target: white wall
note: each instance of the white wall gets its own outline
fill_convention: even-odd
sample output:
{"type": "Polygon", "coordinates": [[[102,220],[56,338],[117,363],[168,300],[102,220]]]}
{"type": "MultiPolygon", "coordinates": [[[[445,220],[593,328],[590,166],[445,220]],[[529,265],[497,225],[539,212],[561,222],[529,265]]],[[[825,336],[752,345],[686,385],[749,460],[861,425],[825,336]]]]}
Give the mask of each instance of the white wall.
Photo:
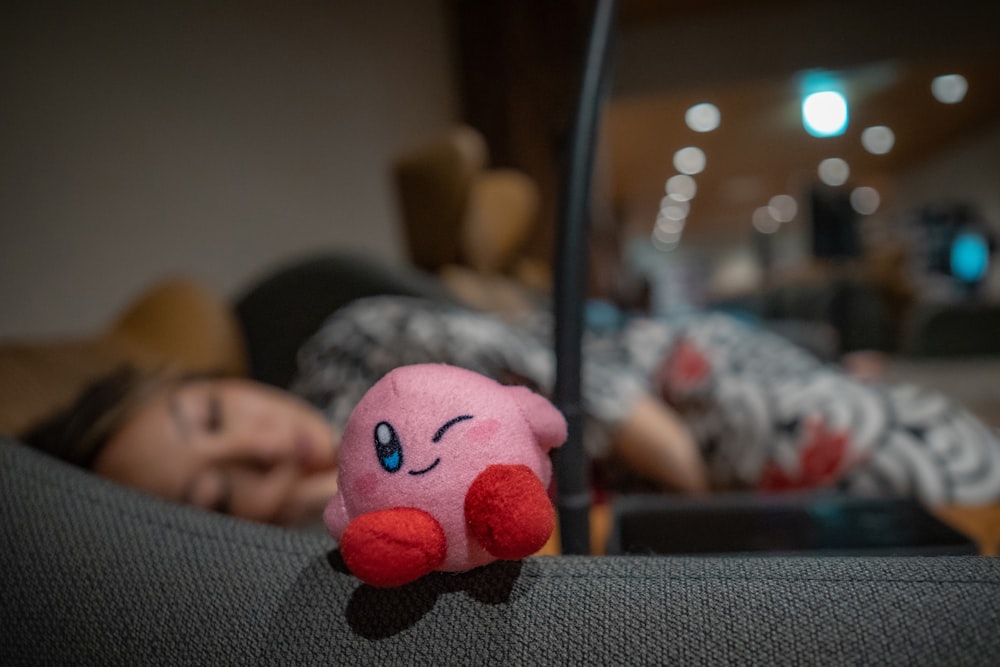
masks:
{"type": "Polygon", "coordinates": [[[354,248],[399,261],[405,255],[387,165],[393,154],[455,119],[457,104],[442,0],[382,0],[326,2],[36,2],[5,3],[0,29],[0,337],[81,334],[99,329],[140,290],[162,276],[182,274],[196,277],[230,297],[267,267],[295,255],[332,247],[354,248]]]}

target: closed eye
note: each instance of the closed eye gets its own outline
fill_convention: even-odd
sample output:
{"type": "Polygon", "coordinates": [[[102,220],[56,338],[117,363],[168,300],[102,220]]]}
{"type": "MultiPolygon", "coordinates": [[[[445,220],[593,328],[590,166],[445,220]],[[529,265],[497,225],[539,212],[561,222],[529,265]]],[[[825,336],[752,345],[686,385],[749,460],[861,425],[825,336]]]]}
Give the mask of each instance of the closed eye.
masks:
{"type": "Polygon", "coordinates": [[[432,438],[432,442],[436,443],[441,440],[449,428],[463,421],[474,418],[472,415],[460,415],[448,421],[438,429],[432,438]]]}

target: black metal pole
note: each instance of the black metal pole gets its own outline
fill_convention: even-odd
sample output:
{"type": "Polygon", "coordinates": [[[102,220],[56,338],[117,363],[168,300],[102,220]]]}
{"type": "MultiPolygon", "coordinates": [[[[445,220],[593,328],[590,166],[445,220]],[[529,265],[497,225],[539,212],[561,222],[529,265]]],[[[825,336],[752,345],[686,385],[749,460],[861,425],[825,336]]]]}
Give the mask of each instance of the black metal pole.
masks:
{"type": "Polygon", "coordinates": [[[556,268],[554,301],[556,373],[554,401],[568,421],[568,440],[556,453],[557,496],[562,552],[568,554],[585,554],[590,552],[589,510],[591,503],[587,458],[583,446],[583,414],[581,397],[582,347],[588,264],[587,242],[591,210],[591,187],[596,149],[596,137],[604,95],[607,54],[615,20],[615,0],[596,0],[586,51],[576,111],[568,153],[562,192],[555,263],[556,268]]]}

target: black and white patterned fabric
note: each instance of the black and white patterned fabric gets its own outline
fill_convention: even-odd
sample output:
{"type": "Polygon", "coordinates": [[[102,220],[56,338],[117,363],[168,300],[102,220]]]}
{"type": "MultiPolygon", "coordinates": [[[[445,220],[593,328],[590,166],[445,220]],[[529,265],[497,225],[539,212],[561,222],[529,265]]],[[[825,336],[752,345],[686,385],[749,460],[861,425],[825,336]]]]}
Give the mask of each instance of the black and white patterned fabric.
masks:
{"type": "MultiPolygon", "coordinates": [[[[413,297],[377,296],[357,300],[335,312],[299,352],[299,372],[290,389],[324,410],[331,422],[343,429],[355,404],[378,379],[397,366],[418,363],[447,363],[476,371],[505,383],[524,384],[544,394],[551,394],[554,383],[555,362],[550,340],[552,327],[550,314],[542,312],[510,322],[490,316],[413,297]]],[[[597,457],[607,450],[608,430],[619,424],[636,398],[645,391],[644,384],[632,373],[620,372],[620,365],[607,360],[616,348],[612,341],[591,337],[584,375],[584,409],[588,416],[585,438],[588,451],[597,457]]]]}
{"type": "MultiPolygon", "coordinates": [[[[953,502],[976,503],[1000,499],[1000,437],[946,396],[908,386],[867,385],[821,362],[779,336],[721,313],[687,314],[670,320],[633,318],[620,331],[588,334],[584,341],[583,398],[588,420],[584,443],[592,456],[606,455],[610,432],[627,417],[636,400],[647,393],[658,396],[681,414],[699,444],[715,485],[775,491],[831,487],[863,495],[913,496],[929,503],[953,502]]],[[[358,300],[335,312],[299,353],[299,374],[291,389],[325,410],[331,421],[342,429],[362,394],[385,373],[400,365],[431,362],[447,363],[468,368],[505,382],[519,382],[548,394],[554,381],[554,359],[550,343],[551,318],[544,312],[515,323],[410,297],[379,296],[358,300]]]]}
{"type": "Polygon", "coordinates": [[[633,320],[622,335],[622,349],[629,351],[631,369],[650,378],[650,389],[681,412],[702,449],[715,484],[773,491],[833,487],[860,495],[912,496],[929,503],[980,503],[1000,499],[1000,437],[962,407],[941,394],[906,385],[890,386],[867,384],[817,360],[779,336],[723,314],[692,314],[673,321],[633,320]]]}

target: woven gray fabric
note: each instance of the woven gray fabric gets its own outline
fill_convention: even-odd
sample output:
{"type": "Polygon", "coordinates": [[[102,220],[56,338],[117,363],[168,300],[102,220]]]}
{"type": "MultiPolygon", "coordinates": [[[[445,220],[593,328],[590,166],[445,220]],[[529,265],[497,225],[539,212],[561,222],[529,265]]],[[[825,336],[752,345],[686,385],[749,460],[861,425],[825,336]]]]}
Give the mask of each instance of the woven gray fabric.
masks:
{"type": "Polygon", "coordinates": [[[270,528],[167,503],[126,490],[7,441],[0,444],[0,531],[3,547],[0,664],[201,664],[435,664],[994,664],[1000,653],[1000,560],[971,557],[927,558],[778,558],[552,557],[497,564],[461,575],[434,575],[399,589],[379,590],[364,586],[344,571],[331,541],[323,535],[270,528]]]}

